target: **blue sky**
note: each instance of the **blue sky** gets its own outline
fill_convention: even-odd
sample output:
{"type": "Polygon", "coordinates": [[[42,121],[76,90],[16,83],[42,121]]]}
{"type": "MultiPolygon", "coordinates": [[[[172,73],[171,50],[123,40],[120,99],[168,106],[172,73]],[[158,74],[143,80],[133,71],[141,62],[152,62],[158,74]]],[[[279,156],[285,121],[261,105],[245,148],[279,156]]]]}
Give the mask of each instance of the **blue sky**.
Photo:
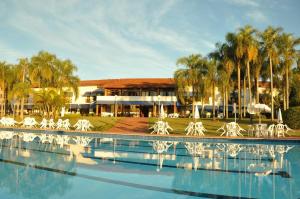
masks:
{"type": "Polygon", "coordinates": [[[109,0],[105,1],[95,0],[32,0],[28,1],[18,0],[0,0],[0,60],[15,64],[19,57],[29,57],[41,50],[45,50],[54,53],[59,57],[71,59],[78,66],[78,75],[83,79],[117,78],[134,77],[172,77],[176,67],[176,60],[180,57],[195,53],[205,55],[214,49],[214,44],[219,41],[223,41],[226,33],[234,31],[240,27],[249,24],[261,30],[270,25],[283,27],[285,31],[300,36],[300,27],[299,23],[300,15],[300,1],[296,0],[155,0],[109,0]]]}

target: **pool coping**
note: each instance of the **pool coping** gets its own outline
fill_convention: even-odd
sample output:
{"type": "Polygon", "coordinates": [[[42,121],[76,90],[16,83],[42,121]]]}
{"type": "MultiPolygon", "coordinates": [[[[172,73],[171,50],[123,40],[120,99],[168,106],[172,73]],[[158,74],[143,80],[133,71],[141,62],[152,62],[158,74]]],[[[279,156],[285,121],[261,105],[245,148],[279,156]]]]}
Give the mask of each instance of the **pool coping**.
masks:
{"type": "Polygon", "coordinates": [[[109,137],[110,138],[122,139],[139,140],[156,140],[167,141],[190,142],[214,142],[216,141],[226,143],[245,143],[243,142],[252,143],[283,143],[281,142],[292,144],[300,144],[300,137],[271,138],[242,137],[210,136],[196,136],[176,135],[172,134],[168,135],[159,135],[155,134],[155,135],[147,133],[133,133],[135,132],[127,133],[111,132],[89,131],[63,130],[49,129],[30,128],[9,127],[0,127],[0,130],[5,131],[23,132],[43,133],[58,135],[79,136],[87,136],[95,138],[105,138],[109,137]]]}

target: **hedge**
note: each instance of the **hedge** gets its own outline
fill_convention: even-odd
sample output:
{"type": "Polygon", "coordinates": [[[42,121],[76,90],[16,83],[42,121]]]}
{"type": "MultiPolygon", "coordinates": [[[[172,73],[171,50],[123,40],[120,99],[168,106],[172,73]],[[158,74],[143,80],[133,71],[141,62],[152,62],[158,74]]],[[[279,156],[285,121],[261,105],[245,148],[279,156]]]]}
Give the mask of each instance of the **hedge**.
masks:
{"type": "Polygon", "coordinates": [[[295,129],[300,129],[300,106],[296,106],[298,107],[291,107],[287,110],[282,113],[284,123],[288,125],[290,128],[295,129]]]}

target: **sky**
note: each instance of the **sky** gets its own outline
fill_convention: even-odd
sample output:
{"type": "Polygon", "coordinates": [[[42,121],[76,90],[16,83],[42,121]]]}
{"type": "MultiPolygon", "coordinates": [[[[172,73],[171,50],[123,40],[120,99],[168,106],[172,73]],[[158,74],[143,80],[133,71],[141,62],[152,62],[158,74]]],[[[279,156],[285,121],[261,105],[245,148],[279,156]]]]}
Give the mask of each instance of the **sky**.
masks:
{"type": "Polygon", "coordinates": [[[285,31],[300,37],[299,12],[300,0],[102,0],[31,0],[27,1],[21,0],[0,0],[0,61],[5,61],[9,63],[17,63],[19,58],[32,56],[43,50],[50,52],[62,59],[70,59],[78,68],[77,75],[82,79],[134,78],[153,77],[172,77],[174,72],[178,68],[175,61],[181,57],[199,53],[204,56],[213,50],[216,42],[222,42],[227,32],[237,31],[240,27],[249,24],[261,31],[270,25],[283,27],[285,31]]]}

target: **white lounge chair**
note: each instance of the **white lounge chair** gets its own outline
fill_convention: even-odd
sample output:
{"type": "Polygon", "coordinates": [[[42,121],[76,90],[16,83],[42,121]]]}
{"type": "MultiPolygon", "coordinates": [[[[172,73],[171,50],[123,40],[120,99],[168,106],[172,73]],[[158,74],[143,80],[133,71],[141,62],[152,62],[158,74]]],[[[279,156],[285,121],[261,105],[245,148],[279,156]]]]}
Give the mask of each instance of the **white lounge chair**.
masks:
{"type": "Polygon", "coordinates": [[[57,123],[56,124],[56,129],[62,129],[63,125],[63,120],[62,119],[58,119],[57,123]]]}
{"type": "Polygon", "coordinates": [[[90,122],[90,121],[84,119],[82,120],[78,120],[76,124],[74,126],[76,130],[86,131],[90,130],[93,126],[90,122]]]}
{"type": "Polygon", "coordinates": [[[239,126],[236,122],[232,122],[225,124],[220,128],[216,131],[224,131],[221,134],[222,137],[225,133],[226,136],[244,136],[241,133],[241,131],[245,131],[244,129],[239,126]]]}
{"type": "Polygon", "coordinates": [[[154,133],[159,134],[166,135],[164,134],[169,134],[169,130],[173,131],[171,130],[174,130],[169,126],[168,122],[160,121],[157,122],[151,127],[148,129],[152,129],[154,130],[150,133],[152,134],[154,133]]]}
{"type": "Polygon", "coordinates": [[[203,125],[202,122],[190,122],[186,129],[184,130],[187,131],[186,135],[204,136],[205,135],[204,133],[206,130],[203,125]]]}
{"type": "Polygon", "coordinates": [[[22,122],[22,127],[31,128],[35,127],[38,123],[36,122],[35,118],[27,117],[26,116],[22,122]]]}
{"type": "Polygon", "coordinates": [[[47,128],[48,123],[47,119],[43,118],[40,124],[40,128],[47,128]]]}
{"type": "Polygon", "coordinates": [[[1,117],[0,123],[1,125],[7,127],[11,127],[15,126],[18,122],[16,121],[12,118],[3,117],[2,119],[1,117]]]}
{"type": "Polygon", "coordinates": [[[56,125],[53,119],[50,119],[48,123],[48,125],[50,129],[54,129],[56,125]]]}
{"type": "Polygon", "coordinates": [[[63,129],[68,130],[70,129],[71,125],[69,121],[69,119],[65,119],[63,122],[62,127],[63,129]]]}

